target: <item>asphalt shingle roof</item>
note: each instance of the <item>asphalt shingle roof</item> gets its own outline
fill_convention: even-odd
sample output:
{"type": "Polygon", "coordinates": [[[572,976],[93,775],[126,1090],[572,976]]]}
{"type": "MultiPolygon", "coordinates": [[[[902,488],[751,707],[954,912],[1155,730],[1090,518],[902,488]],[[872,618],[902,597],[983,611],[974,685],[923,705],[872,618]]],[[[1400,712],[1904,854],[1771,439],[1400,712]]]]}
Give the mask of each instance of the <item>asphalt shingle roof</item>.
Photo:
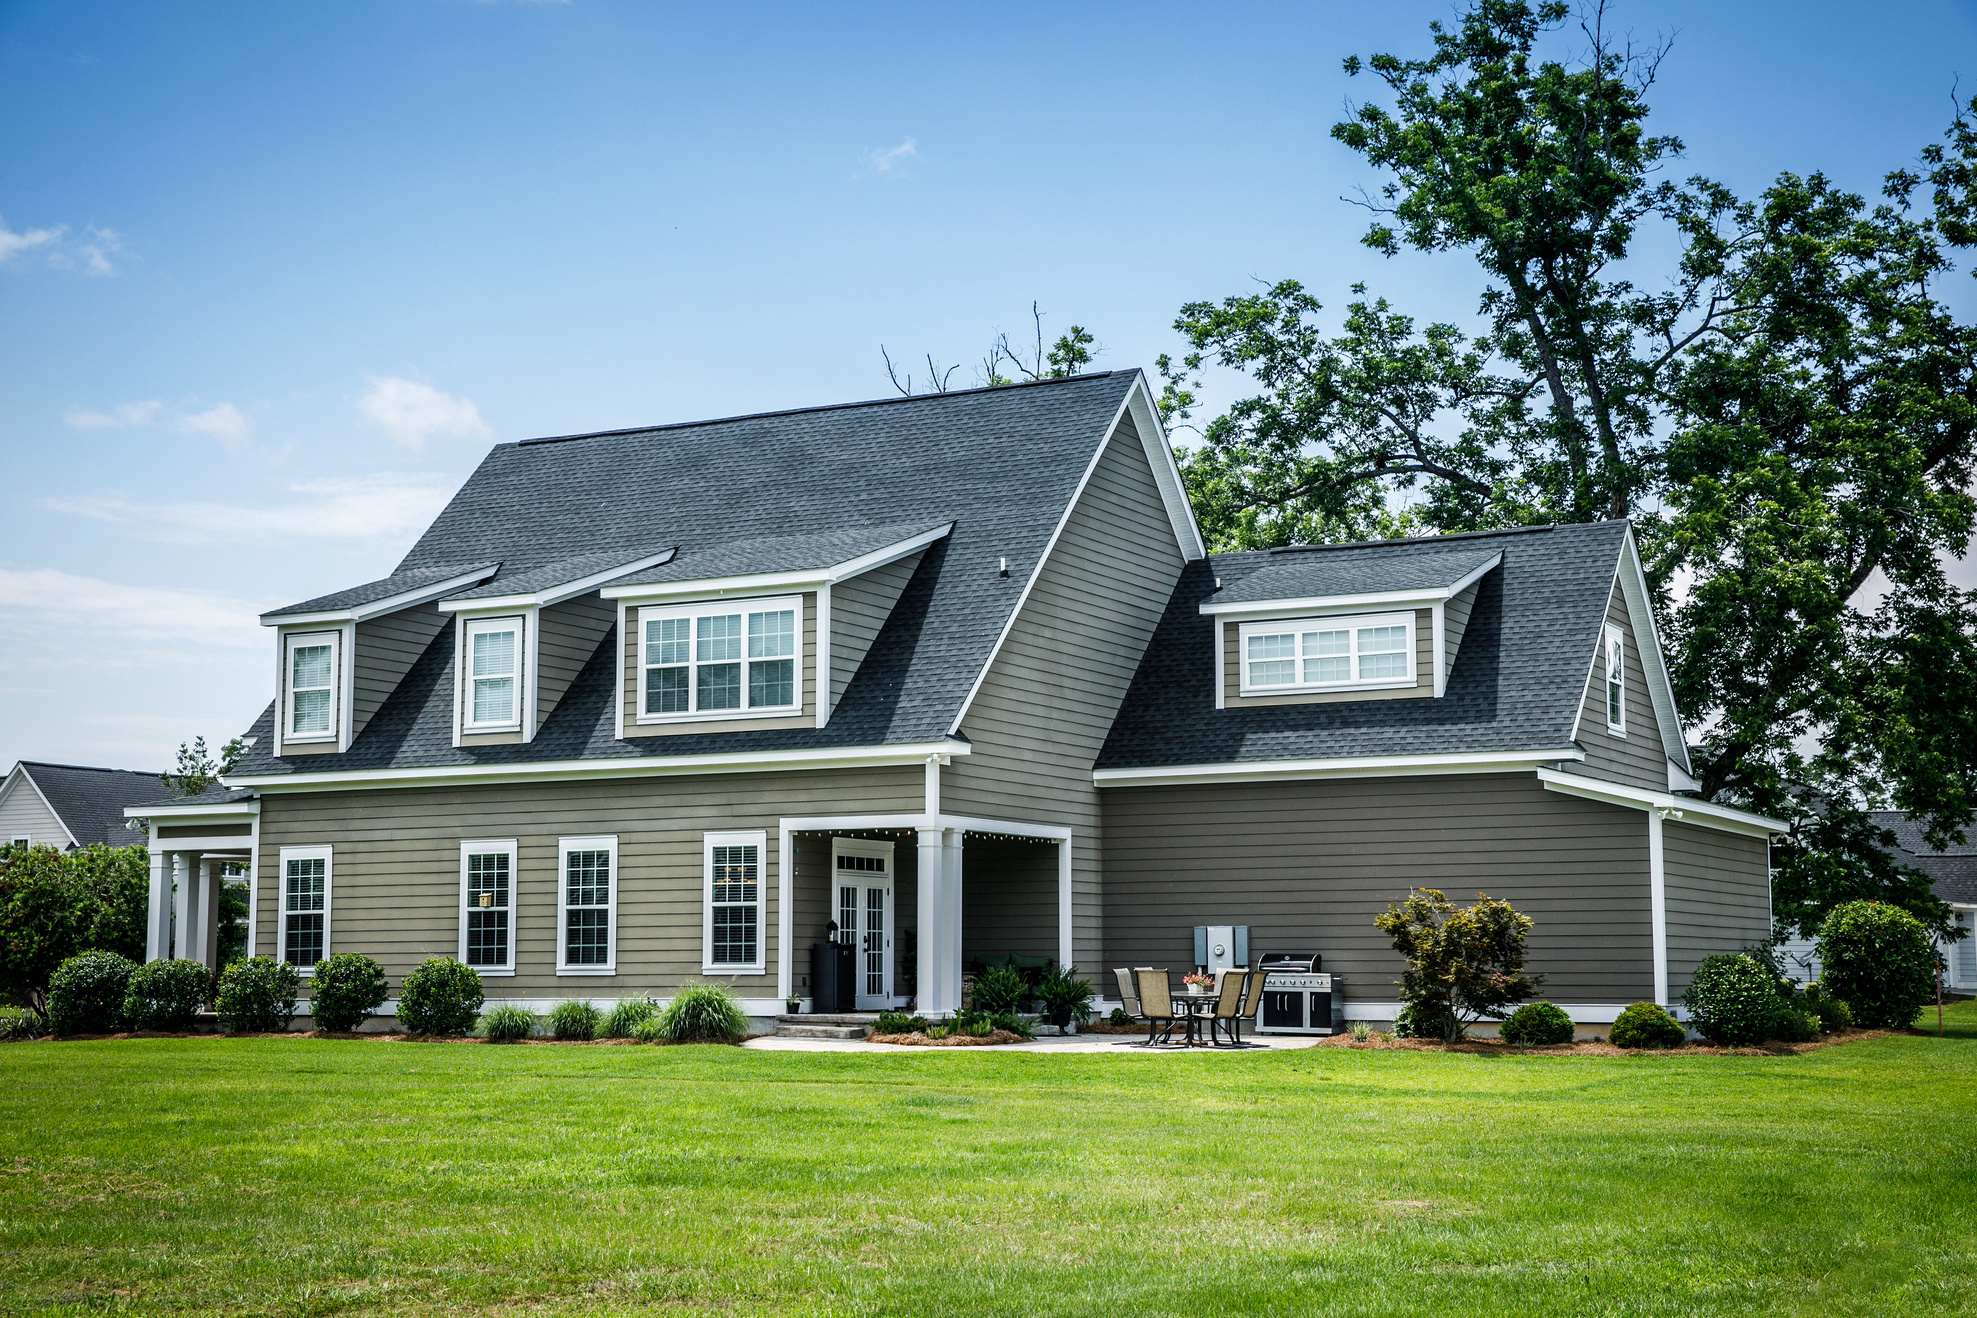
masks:
{"type": "Polygon", "coordinates": [[[724,542],[714,537],[694,546],[683,546],[671,561],[609,581],[608,586],[657,584],[820,569],[834,566],[937,529],[945,523],[891,523],[882,525],[841,527],[803,534],[762,537],[724,542]]]}
{"type": "MultiPolygon", "coordinates": [[[[510,575],[591,554],[620,554],[627,563],[648,547],[675,545],[712,565],[716,546],[814,539],[821,545],[847,527],[884,527],[891,543],[951,520],[955,530],[930,546],[825,729],[760,730],[618,740],[612,708],[615,635],[608,635],[530,744],[458,748],[451,746],[453,633],[444,629],[335,765],[338,770],[525,762],[574,758],[642,758],[714,752],[906,743],[944,738],[1138,373],[1124,371],[1043,383],[497,446],[402,562],[399,573],[464,562],[499,561],[510,575]]],[[[259,739],[237,771],[254,775],[305,772],[316,764],[273,758],[273,704],[253,727],[259,739]]],[[[748,562],[774,562],[779,550],[748,562]]]]}
{"type": "Polygon", "coordinates": [[[448,600],[467,600],[535,593],[594,577],[601,573],[664,552],[671,545],[659,545],[636,551],[619,550],[577,555],[533,567],[499,571],[490,581],[447,595],[448,600]]]}
{"type": "Polygon", "coordinates": [[[1497,554],[1499,546],[1479,547],[1475,541],[1446,546],[1416,542],[1379,546],[1297,551],[1272,551],[1261,565],[1238,580],[1225,579],[1224,588],[1215,595],[1215,603],[1244,603],[1450,587],[1497,554]]]}
{"type": "Polygon", "coordinates": [[[1605,614],[1627,524],[1614,521],[1472,537],[1443,546],[1418,541],[1339,548],[1323,554],[1289,555],[1262,551],[1212,556],[1185,569],[1098,760],[1100,769],[1294,759],[1549,749],[1568,746],[1605,614]],[[1215,709],[1215,619],[1198,613],[1203,601],[1227,598],[1253,577],[1301,559],[1323,562],[1330,594],[1370,593],[1385,586],[1352,584],[1396,580],[1396,560],[1415,554],[1443,563],[1434,572],[1446,575],[1461,560],[1477,561],[1502,550],[1503,565],[1483,576],[1443,699],[1388,699],[1215,709]]]}
{"type": "Polygon", "coordinates": [[[1934,849],[1928,842],[1923,825],[1902,812],[1872,812],[1872,821],[1894,833],[1899,860],[1928,874],[1932,878],[1935,895],[1943,901],[1957,903],[1977,903],[1977,843],[1967,836],[1944,850],[1934,849]]]}
{"type": "Polygon", "coordinates": [[[144,835],[125,828],[124,806],[158,798],[165,792],[159,775],[124,770],[23,761],[20,765],[80,845],[100,843],[119,847],[146,841],[144,835]]]}
{"type": "Polygon", "coordinates": [[[354,608],[414,591],[474,572],[494,572],[501,564],[492,561],[437,564],[411,568],[402,566],[391,575],[377,581],[331,593],[265,613],[262,617],[274,617],[354,608]]]}

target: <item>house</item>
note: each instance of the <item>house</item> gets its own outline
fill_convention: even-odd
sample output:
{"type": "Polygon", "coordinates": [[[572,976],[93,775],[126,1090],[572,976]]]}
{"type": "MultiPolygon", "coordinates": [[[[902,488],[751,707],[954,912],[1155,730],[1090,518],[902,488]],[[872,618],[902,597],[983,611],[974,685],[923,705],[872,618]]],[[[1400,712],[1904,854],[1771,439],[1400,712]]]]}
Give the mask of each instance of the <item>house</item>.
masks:
{"type": "Polygon", "coordinates": [[[94,844],[119,847],[144,843],[145,834],[128,829],[124,808],[133,803],[155,799],[164,791],[160,775],[106,768],[27,761],[19,761],[0,785],[0,841],[10,845],[50,845],[66,850],[94,844]]]}
{"type": "MultiPolygon", "coordinates": [[[[269,612],[276,694],[224,789],[154,808],[154,949],[172,935],[169,876],[229,851],[252,862],[254,950],[308,966],[330,951],[363,951],[398,978],[427,956],[452,955],[480,969],[492,998],[615,1000],[705,979],[731,985],[756,1017],[808,994],[813,944],[854,943],[858,1006],[953,1010],[967,965],[997,955],[1046,955],[1085,969],[1190,963],[1195,925],[1246,924],[1257,950],[1313,950],[1346,979],[1351,1015],[1390,1019],[1398,964],[1371,919],[1416,884],[1507,898],[1538,919],[1531,950],[1555,1000],[1595,1024],[1637,999],[1673,1000],[1699,957],[1768,936],[1767,840],[1777,823],[1682,795],[1693,785],[1631,534],[1623,522],[1211,557],[1193,519],[1144,374],[1132,372],[497,445],[390,577],[269,612]]],[[[179,919],[200,920],[201,879],[179,919]]]]}

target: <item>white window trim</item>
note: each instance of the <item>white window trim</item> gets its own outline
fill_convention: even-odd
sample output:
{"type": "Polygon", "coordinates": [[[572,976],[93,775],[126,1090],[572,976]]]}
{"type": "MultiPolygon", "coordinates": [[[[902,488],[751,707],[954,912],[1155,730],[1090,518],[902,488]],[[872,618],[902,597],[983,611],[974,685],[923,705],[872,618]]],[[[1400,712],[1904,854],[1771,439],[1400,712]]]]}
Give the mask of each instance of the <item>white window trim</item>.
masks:
{"type": "Polygon", "coordinates": [[[527,697],[529,685],[530,628],[528,617],[519,613],[463,618],[460,625],[457,665],[459,676],[458,695],[458,725],[463,735],[495,734],[522,731],[531,703],[527,697]],[[477,723],[472,719],[473,707],[472,640],[477,632],[512,630],[516,633],[513,718],[499,722],[477,723]]]}
{"type": "Polygon", "coordinates": [[[33,846],[32,834],[18,834],[12,836],[9,841],[9,846],[33,846]]]}
{"type": "Polygon", "coordinates": [[[616,973],[615,963],[618,903],[622,877],[619,866],[618,838],[614,835],[559,838],[557,869],[557,974],[561,976],[610,976],[616,973]],[[607,925],[607,961],[602,965],[571,966],[567,962],[568,904],[567,863],[570,852],[599,850],[609,852],[610,878],[607,925]]]}
{"type": "MultiPolygon", "coordinates": [[[[800,716],[805,702],[808,657],[804,643],[805,619],[802,596],[706,600],[693,603],[643,606],[637,610],[637,667],[634,675],[635,723],[641,725],[722,720],[746,720],[800,716]],[[646,673],[648,668],[647,623],[665,618],[692,617],[717,613],[755,613],[793,610],[795,637],[793,704],[779,706],[702,712],[694,707],[683,713],[653,714],[645,712],[646,673]]],[[[696,662],[688,664],[689,706],[697,706],[698,685],[694,677],[696,662]]],[[[742,691],[745,700],[748,689],[745,622],[742,691]]],[[[689,638],[689,646],[697,643],[697,636],[689,638]]]]}
{"type": "MultiPolygon", "coordinates": [[[[1416,619],[1414,612],[1403,613],[1316,615],[1242,622],[1237,634],[1239,695],[1243,697],[1410,688],[1418,685],[1416,619]],[[1298,682],[1254,687],[1250,682],[1249,638],[1253,635],[1279,634],[1287,631],[1298,634],[1312,630],[1349,630],[1355,633],[1350,655],[1357,670],[1356,630],[1375,626],[1404,626],[1407,675],[1403,678],[1321,683],[1298,682]]],[[[1301,671],[1305,656],[1300,653],[1294,661],[1301,671]]]]}
{"type": "Polygon", "coordinates": [[[458,945],[456,959],[467,965],[468,939],[468,859],[470,855],[506,854],[509,866],[509,922],[507,958],[501,965],[472,967],[482,976],[509,977],[514,975],[518,936],[519,880],[518,847],[516,839],[483,839],[463,841],[460,845],[460,876],[458,945]]]}
{"type": "MultiPolygon", "coordinates": [[[[292,860],[323,859],[324,865],[323,940],[323,958],[327,958],[332,952],[333,856],[331,847],[325,845],[281,847],[279,853],[276,935],[278,960],[286,963],[288,951],[286,917],[290,913],[287,902],[287,865],[292,860]]],[[[306,979],[313,976],[314,967],[295,966],[299,976],[306,979]]]]}
{"type": "Polygon", "coordinates": [[[1603,669],[1602,700],[1608,733],[1624,738],[1626,734],[1626,687],[1624,634],[1620,626],[1608,623],[1603,628],[1603,669]],[[1620,718],[1616,723],[1611,716],[1612,706],[1612,688],[1617,682],[1620,692],[1620,718]],[[1621,655],[1617,676],[1613,670],[1613,659],[1616,647],[1621,655]]]}
{"type": "Polygon", "coordinates": [[[765,897],[769,889],[767,831],[706,832],[703,839],[703,948],[702,971],[703,975],[759,975],[765,973],[767,930],[765,897]],[[757,849],[756,959],[750,964],[731,963],[715,964],[711,958],[713,939],[713,852],[716,846],[754,845],[757,849]]]}
{"type": "Polygon", "coordinates": [[[281,717],[279,742],[292,745],[340,743],[344,713],[344,632],[338,629],[325,631],[298,631],[281,633],[281,717]],[[294,714],[293,655],[297,646],[327,644],[331,648],[330,700],[330,725],[328,731],[302,734],[293,734],[294,714]]]}

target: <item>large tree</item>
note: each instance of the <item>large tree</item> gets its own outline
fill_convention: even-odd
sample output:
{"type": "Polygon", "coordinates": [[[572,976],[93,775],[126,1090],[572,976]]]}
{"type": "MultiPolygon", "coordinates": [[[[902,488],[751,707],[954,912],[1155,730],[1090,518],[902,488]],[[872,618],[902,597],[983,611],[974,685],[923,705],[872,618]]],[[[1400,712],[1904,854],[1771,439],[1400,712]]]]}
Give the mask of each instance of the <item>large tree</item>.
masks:
{"type": "Polygon", "coordinates": [[[1820,176],[1783,175],[1752,202],[1708,181],[1658,179],[1681,142],[1646,132],[1647,96],[1662,53],[1614,46],[1601,7],[1582,14],[1566,43],[1567,5],[1478,0],[1451,26],[1431,24],[1428,55],[1346,61],[1385,84],[1385,103],[1360,106],[1332,133],[1383,172],[1365,242],[1381,252],[1464,253],[1481,284],[1475,329],[1415,322],[1356,287],[1339,333],[1321,330],[1318,302],[1296,281],[1183,309],[1176,323],[1190,347],[1178,362],[1163,358],[1165,411],[1185,421],[1197,405],[1199,373],[1210,363],[1250,374],[1262,388],[1207,422],[1184,467],[1204,528],[1217,548],[1634,516],[1641,530],[1685,720],[1704,731],[1697,755],[1707,795],[1775,813],[1794,822],[1779,888],[1781,924],[1798,928],[1849,896],[1885,896],[1945,929],[1947,914],[1915,872],[1893,864],[1864,809],[1885,804],[1921,815],[1940,841],[1971,823],[1977,783],[1977,610],[1942,570],[1971,541],[1977,335],[1935,296],[1953,250],[1977,239],[1972,183],[1977,140],[1965,115],[1872,205],[1820,176]],[[1652,281],[1640,273],[1639,232],[1660,224],[1682,255],[1652,281]]]}

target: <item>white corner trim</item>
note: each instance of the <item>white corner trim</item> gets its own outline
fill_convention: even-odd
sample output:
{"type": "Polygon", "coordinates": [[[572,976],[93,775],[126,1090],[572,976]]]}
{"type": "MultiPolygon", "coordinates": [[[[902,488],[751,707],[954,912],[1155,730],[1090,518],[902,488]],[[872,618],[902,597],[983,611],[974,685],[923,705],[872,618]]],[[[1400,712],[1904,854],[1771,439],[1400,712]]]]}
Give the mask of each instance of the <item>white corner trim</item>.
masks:
{"type": "Polygon", "coordinates": [[[1789,832],[1789,825],[1783,821],[1712,803],[1589,778],[1579,774],[1563,773],[1540,768],[1536,774],[1547,789],[1565,794],[1658,813],[1661,817],[1699,826],[1764,838],[1789,832]]]}
{"type": "Polygon", "coordinates": [[[625,708],[627,696],[627,677],[626,654],[631,642],[626,633],[628,613],[624,601],[615,601],[617,623],[615,634],[615,666],[616,678],[613,706],[615,740],[624,741],[625,708]]]}
{"type": "Polygon", "coordinates": [[[1650,870],[1650,903],[1653,969],[1655,1002],[1665,1007],[1668,1001],[1668,937],[1666,913],[1666,885],[1664,841],[1662,827],[1664,811],[1651,809],[1647,812],[1650,870]]]}
{"type": "Polygon", "coordinates": [[[1094,770],[1093,781],[1099,787],[1312,779],[1332,777],[1375,777],[1423,774],[1497,773],[1539,770],[1541,764],[1584,759],[1584,751],[1574,747],[1518,751],[1234,762],[1094,770]]]}
{"type": "MultiPolygon", "coordinates": [[[[0,788],[0,802],[4,802],[12,793],[20,781],[26,781],[49,815],[56,820],[71,847],[76,847],[80,844],[59,812],[55,811],[45,795],[26,770],[25,763],[18,763],[4,786],[0,788]]],[[[126,816],[132,817],[127,809],[126,816]]]]}
{"type": "MultiPolygon", "coordinates": [[[[1137,378],[1122,407],[1130,409],[1176,537],[1177,544],[1185,561],[1196,561],[1207,556],[1207,550],[1192,509],[1179,468],[1144,371],[1137,370],[1137,378]]],[[[1116,416],[1111,428],[1118,425],[1116,416]]]]}
{"type": "Polygon", "coordinates": [[[437,607],[441,612],[460,613],[487,611],[505,612],[520,609],[537,609],[553,605],[595,590],[604,583],[630,572],[639,571],[660,565],[672,559],[678,550],[674,547],[656,554],[649,554],[621,565],[540,590],[509,595],[438,601],[437,607]]]}
{"type": "Polygon", "coordinates": [[[834,652],[831,637],[831,583],[827,582],[817,588],[814,620],[815,634],[810,660],[814,672],[813,683],[815,698],[815,726],[819,729],[825,728],[834,710],[833,669],[834,652]]]}
{"type": "Polygon", "coordinates": [[[955,524],[950,521],[896,543],[843,562],[812,569],[610,587],[599,591],[604,598],[652,603],[689,600],[731,594],[816,589],[861,575],[919,550],[948,535],[955,524]]]}
{"type": "Polygon", "coordinates": [[[610,758],[489,764],[471,764],[266,775],[235,775],[228,786],[255,788],[267,794],[315,790],[349,790],[441,785],[462,782],[511,782],[621,778],[732,772],[789,771],[824,768],[910,765],[922,763],[929,754],[964,755],[973,751],[966,741],[935,742],[812,750],[729,752],[695,755],[610,758]]]}
{"type": "Polygon", "coordinates": [[[259,616],[260,625],[272,627],[301,626],[360,622],[438,599],[446,595],[481,584],[493,577],[500,567],[499,562],[460,576],[362,605],[303,614],[263,614],[259,616]]]}

